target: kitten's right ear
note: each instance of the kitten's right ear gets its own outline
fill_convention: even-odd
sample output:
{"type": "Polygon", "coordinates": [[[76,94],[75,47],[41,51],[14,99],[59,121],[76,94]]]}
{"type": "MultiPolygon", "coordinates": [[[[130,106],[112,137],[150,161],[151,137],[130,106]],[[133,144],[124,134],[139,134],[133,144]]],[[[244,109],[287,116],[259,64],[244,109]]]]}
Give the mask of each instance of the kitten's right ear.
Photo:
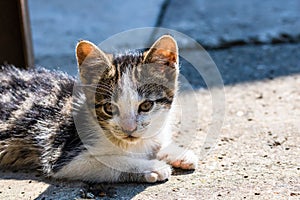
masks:
{"type": "Polygon", "coordinates": [[[178,48],[177,43],[173,37],[169,35],[164,35],[158,39],[145,54],[144,57],[144,63],[157,63],[162,64],[166,67],[170,67],[176,69],[178,72],[178,64],[179,60],[178,55],[178,48]]]}
{"type": "Polygon", "coordinates": [[[113,71],[112,70],[111,57],[110,55],[105,53],[99,49],[96,45],[88,41],[84,40],[82,40],[77,44],[76,49],[76,56],[80,75],[81,81],[82,83],[87,84],[97,84],[99,78],[106,73],[108,75],[112,75],[113,71]]]}

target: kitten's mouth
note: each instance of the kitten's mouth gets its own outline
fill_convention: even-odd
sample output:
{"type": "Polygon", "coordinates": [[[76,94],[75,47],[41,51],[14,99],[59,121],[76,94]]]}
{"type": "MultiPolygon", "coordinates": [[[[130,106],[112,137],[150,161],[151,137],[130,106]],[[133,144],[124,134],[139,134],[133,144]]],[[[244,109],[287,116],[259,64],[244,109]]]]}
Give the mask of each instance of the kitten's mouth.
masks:
{"type": "Polygon", "coordinates": [[[123,139],[125,139],[131,142],[137,141],[139,138],[131,135],[127,136],[123,139]]]}
{"type": "Polygon", "coordinates": [[[125,143],[125,141],[131,143],[131,142],[134,143],[138,141],[139,139],[140,141],[140,137],[131,135],[123,134],[118,134],[120,135],[115,135],[115,137],[119,140],[123,140],[125,143]]]}

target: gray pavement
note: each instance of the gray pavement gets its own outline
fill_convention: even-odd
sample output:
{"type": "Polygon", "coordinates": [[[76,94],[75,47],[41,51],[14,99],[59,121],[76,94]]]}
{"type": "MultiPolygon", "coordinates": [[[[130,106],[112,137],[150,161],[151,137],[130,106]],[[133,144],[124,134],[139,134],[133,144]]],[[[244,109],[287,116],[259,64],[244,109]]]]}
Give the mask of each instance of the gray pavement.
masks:
{"type": "Polygon", "coordinates": [[[235,45],[256,44],[264,44],[288,42],[299,42],[300,38],[300,2],[296,0],[287,1],[271,0],[259,1],[261,0],[240,1],[236,0],[232,1],[224,0],[215,1],[201,0],[188,0],[182,1],[170,0],[160,25],[164,27],[174,29],[189,35],[201,43],[205,48],[222,48],[235,45]]]}
{"type": "MultiPolygon", "coordinates": [[[[247,1],[215,1],[203,0],[195,1],[189,0],[183,1],[169,0],[143,1],[136,0],[122,1],[99,1],[93,0],[79,1],[69,0],[63,1],[29,0],[36,64],[52,69],[61,69],[73,75],[77,74],[74,56],[74,47],[78,39],[86,39],[99,43],[114,34],[128,29],[146,26],[161,26],[182,32],[192,37],[205,47],[220,71],[225,85],[226,100],[224,103],[226,108],[224,122],[214,146],[208,155],[201,157],[198,169],[193,173],[176,172],[168,182],[160,184],[121,184],[105,185],[105,187],[113,187],[116,191],[115,199],[300,199],[300,96],[300,2],[296,0],[284,1],[261,1],[255,0],[247,1]]],[[[51,180],[29,172],[2,172],[0,174],[0,199],[78,199],[82,198],[80,190],[87,187],[82,183],[73,183],[51,180]]],[[[194,134],[192,149],[200,155],[203,143],[212,124],[212,106],[211,91],[207,89],[202,77],[193,72],[183,60],[181,71],[193,86],[201,112],[200,123],[191,120],[190,126],[198,129],[186,128],[186,133],[194,134]]],[[[181,95],[187,104],[192,91],[183,91],[181,95]]],[[[193,48],[180,41],[183,49],[193,48]]],[[[182,142],[177,137],[176,142],[182,142]]]]}
{"type": "Polygon", "coordinates": [[[102,0],[67,0],[63,1],[59,0],[28,0],[32,27],[33,43],[36,65],[52,69],[59,69],[74,75],[77,73],[76,68],[75,55],[74,57],[76,43],[81,39],[89,40],[97,44],[111,36],[120,32],[135,28],[154,26],[159,15],[160,9],[164,0],[143,1],[137,0],[129,0],[125,3],[121,0],[108,1],[102,0]]]}
{"type": "Polygon", "coordinates": [[[74,56],[74,50],[76,43],[79,39],[86,39],[98,44],[109,37],[120,32],[135,28],[159,26],[176,30],[186,34],[196,40],[207,49],[228,47],[253,44],[296,43],[300,41],[300,2],[296,0],[283,1],[277,0],[258,1],[260,0],[242,1],[235,0],[231,1],[222,0],[217,2],[206,0],[188,0],[184,1],[168,0],[141,1],[137,0],[130,0],[125,3],[122,1],[87,0],[83,2],[78,0],[68,0],[64,1],[54,0],[50,1],[42,0],[29,0],[29,7],[32,25],[33,40],[36,64],[47,68],[64,70],[74,75],[76,74],[76,64],[74,56]]]}

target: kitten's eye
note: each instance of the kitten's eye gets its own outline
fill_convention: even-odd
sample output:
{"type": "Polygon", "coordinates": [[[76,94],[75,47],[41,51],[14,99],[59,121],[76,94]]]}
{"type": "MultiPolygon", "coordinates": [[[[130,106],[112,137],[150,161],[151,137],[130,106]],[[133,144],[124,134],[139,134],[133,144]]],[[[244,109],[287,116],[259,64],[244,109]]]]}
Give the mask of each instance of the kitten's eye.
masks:
{"type": "Polygon", "coordinates": [[[154,102],[149,100],[145,101],[144,102],[140,104],[138,111],[139,112],[149,112],[152,108],[154,104],[154,102]]]}
{"type": "Polygon", "coordinates": [[[119,113],[118,107],[114,104],[110,103],[106,103],[103,105],[103,109],[105,113],[111,116],[119,113]]]}

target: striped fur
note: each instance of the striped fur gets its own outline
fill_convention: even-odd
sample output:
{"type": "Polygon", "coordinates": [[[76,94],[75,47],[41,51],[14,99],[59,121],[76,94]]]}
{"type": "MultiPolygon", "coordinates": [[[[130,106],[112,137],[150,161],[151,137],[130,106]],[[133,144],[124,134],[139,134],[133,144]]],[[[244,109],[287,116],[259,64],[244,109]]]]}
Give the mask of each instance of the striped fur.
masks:
{"type": "Polygon", "coordinates": [[[0,113],[1,118],[0,125],[0,167],[19,168],[25,167],[28,168],[37,168],[44,169],[46,173],[60,168],[67,163],[85,149],[76,133],[71,111],[72,103],[72,91],[74,79],[62,73],[49,71],[44,69],[27,71],[21,70],[11,66],[1,66],[0,104],[1,108],[0,113]]]}
{"type": "MultiPolygon", "coordinates": [[[[79,70],[80,82],[61,72],[53,72],[43,69],[25,71],[9,66],[1,66],[0,105],[0,168],[30,168],[39,169],[48,176],[94,182],[104,182],[140,181],[153,182],[165,180],[170,176],[171,171],[170,164],[177,162],[177,166],[188,169],[195,168],[197,161],[195,155],[189,152],[187,157],[181,157],[182,166],[178,165],[177,155],[172,155],[174,147],[170,148],[171,138],[172,104],[176,96],[178,71],[178,52],[175,40],[169,36],[162,36],[149,50],[139,51],[130,51],[117,55],[106,54],[93,44],[87,41],[82,41],[77,45],[76,54],[79,70]]],[[[175,147],[176,152],[181,151],[179,147],[175,147]]]]}

